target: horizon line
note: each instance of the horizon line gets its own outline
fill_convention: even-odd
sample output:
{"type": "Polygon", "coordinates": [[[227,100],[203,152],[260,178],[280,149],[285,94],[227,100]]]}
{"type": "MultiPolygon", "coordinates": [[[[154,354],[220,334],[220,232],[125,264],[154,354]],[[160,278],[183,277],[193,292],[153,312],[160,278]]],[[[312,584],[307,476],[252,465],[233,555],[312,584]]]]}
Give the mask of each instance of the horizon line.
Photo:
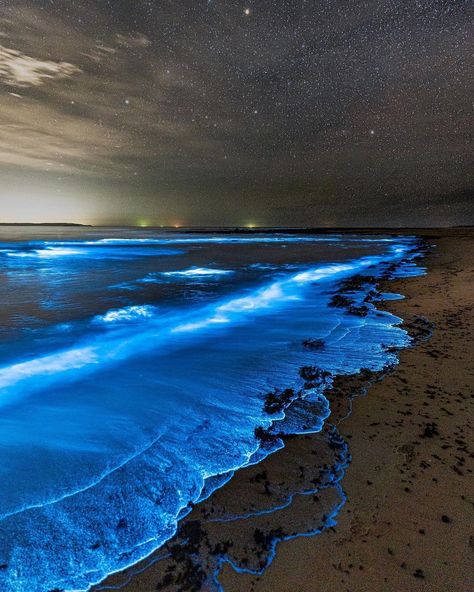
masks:
{"type": "Polygon", "coordinates": [[[120,224],[106,223],[92,224],[69,222],[0,222],[0,227],[13,226],[23,226],[27,227],[36,226],[65,227],[102,228],[122,228],[148,230],[172,230],[176,231],[191,230],[240,230],[248,232],[260,230],[276,230],[311,231],[317,230],[321,231],[340,230],[368,230],[385,229],[389,230],[418,229],[444,229],[467,228],[474,228],[474,224],[463,224],[439,226],[438,225],[420,226],[399,225],[395,226],[374,225],[370,226],[351,226],[347,225],[337,226],[294,226],[272,225],[224,225],[220,226],[214,225],[154,225],[120,224]]]}

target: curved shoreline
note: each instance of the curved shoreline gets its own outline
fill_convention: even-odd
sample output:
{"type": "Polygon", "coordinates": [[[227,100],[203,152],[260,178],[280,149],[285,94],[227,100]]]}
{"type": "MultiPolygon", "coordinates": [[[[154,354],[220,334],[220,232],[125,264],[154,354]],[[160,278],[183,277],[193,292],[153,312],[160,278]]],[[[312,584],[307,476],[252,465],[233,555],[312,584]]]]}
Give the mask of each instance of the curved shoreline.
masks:
{"type": "MultiPolygon", "coordinates": [[[[314,496],[331,487],[339,493],[340,500],[331,511],[323,515],[319,525],[305,532],[284,533],[282,529],[263,537],[262,547],[256,554],[266,554],[266,561],[257,570],[244,566],[249,560],[245,557],[241,565],[231,559],[229,554],[218,552],[202,560],[200,564],[193,563],[193,568],[189,566],[190,556],[196,555],[196,548],[204,544],[209,546],[209,542],[201,532],[199,543],[194,536],[190,547],[187,525],[195,523],[194,514],[206,515],[206,502],[202,502],[185,518],[180,521],[177,535],[149,557],[127,570],[113,574],[100,584],[91,587],[91,590],[128,589],[128,583],[134,581],[135,577],[146,572],[152,565],[160,572],[155,555],[165,553],[164,563],[168,558],[175,562],[171,571],[178,571],[177,580],[182,590],[221,590],[218,577],[223,565],[230,564],[236,572],[258,575],[263,573],[274,559],[276,552],[276,548],[281,541],[304,536],[313,536],[336,524],[336,517],[345,503],[345,496],[340,484],[349,463],[349,456],[346,448],[346,459],[334,465],[332,478],[327,484],[311,489],[296,490],[288,496],[287,504],[248,514],[220,519],[207,519],[207,523],[235,522],[254,519],[258,516],[269,515],[291,507],[295,496],[314,496]],[[210,563],[214,565],[213,569],[203,570],[202,565],[210,563]],[[185,573],[180,573],[180,564],[185,566],[185,573]],[[173,551],[178,548],[177,558],[173,558],[173,551]],[[201,576],[201,581],[196,580],[196,570],[201,576]],[[125,578],[119,584],[122,573],[125,578]],[[186,552],[189,557],[185,560],[186,552]]],[[[262,431],[260,436],[264,442],[285,438],[285,447],[279,451],[281,455],[291,439],[319,436],[328,439],[328,430],[337,430],[336,426],[349,416],[352,399],[356,396],[365,394],[373,383],[382,379],[394,367],[390,365],[378,372],[364,370],[358,375],[340,375],[322,392],[344,392],[345,413],[338,415],[331,402],[331,420],[324,425],[322,432],[316,433],[307,430],[306,436],[298,435],[272,434],[271,429],[262,431]],[[348,389],[351,394],[347,397],[348,389]]],[[[405,260],[391,266],[380,277],[366,276],[358,276],[342,279],[336,293],[334,306],[346,309],[347,314],[358,316],[366,316],[368,309],[364,304],[355,306],[354,302],[345,296],[348,293],[359,291],[365,286],[391,280],[396,278],[395,272],[421,254],[421,246],[419,242],[405,260]]],[[[367,289],[366,303],[383,300],[382,292],[367,289]]],[[[165,590],[173,583],[168,573],[155,589],[165,590]]],[[[237,474],[241,478],[241,474],[247,471],[258,471],[258,467],[241,467],[237,474]]],[[[216,490],[208,502],[212,505],[214,497],[218,497],[223,490],[216,490]]],[[[291,413],[291,404],[296,398],[290,399],[286,407],[286,413],[291,413]]],[[[268,464],[271,457],[267,457],[261,462],[268,464]]]]}
{"type": "MultiPolygon", "coordinates": [[[[226,592],[246,590],[265,592],[296,590],[300,592],[340,592],[344,590],[371,592],[440,592],[472,589],[471,573],[473,541],[469,518],[472,512],[472,490],[469,486],[474,470],[472,443],[472,428],[474,375],[472,370],[474,318],[472,291],[474,276],[471,259],[474,246],[474,229],[438,230],[422,233],[436,247],[425,259],[429,274],[416,279],[396,280],[397,290],[407,295],[405,301],[385,303],[384,307],[405,319],[421,340],[416,348],[405,349],[400,354],[400,364],[383,381],[372,386],[369,396],[356,399],[352,415],[339,426],[354,456],[342,483],[349,499],[339,516],[337,526],[314,538],[307,538],[281,544],[274,562],[262,577],[252,577],[225,567],[219,577],[226,592]],[[435,327],[432,336],[428,339],[432,323],[435,327]]],[[[132,592],[145,590],[145,578],[136,578],[132,592]]],[[[153,582],[152,569],[147,582],[153,582]]],[[[227,498],[233,494],[229,486],[227,498]]]]}

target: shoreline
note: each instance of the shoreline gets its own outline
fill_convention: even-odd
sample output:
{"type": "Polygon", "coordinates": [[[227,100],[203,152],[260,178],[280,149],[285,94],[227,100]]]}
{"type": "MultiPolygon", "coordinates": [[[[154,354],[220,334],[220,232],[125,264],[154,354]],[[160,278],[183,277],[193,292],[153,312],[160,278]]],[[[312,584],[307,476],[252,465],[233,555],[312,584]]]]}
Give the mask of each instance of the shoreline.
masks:
{"type": "MultiPolygon", "coordinates": [[[[278,355],[274,358],[268,354],[272,348],[270,339],[264,367],[260,366],[256,374],[256,383],[258,387],[258,396],[246,399],[241,407],[242,411],[232,423],[225,432],[231,438],[235,431],[240,429],[240,420],[243,426],[248,425],[244,441],[251,442],[250,452],[255,451],[257,447],[254,436],[256,426],[268,427],[273,418],[281,420],[278,425],[284,424],[283,415],[277,407],[274,418],[264,416],[261,423],[247,420],[250,407],[254,406],[255,417],[261,417],[262,410],[271,415],[275,402],[267,401],[269,409],[265,409],[264,396],[272,386],[293,387],[298,399],[303,399],[303,386],[309,382],[316,382],[312,372],[299,376],[300,366],[318,364],[319,353],[315,355],[308,351],[303,353],[306,349],[313,350],[317,341],[316,337],[324,338],[321,366],[334,373],[349,372],[357,372],[368,363],[373,370],[379,370],[388,362],[395,362],[395,356],[389,352],[388,346],[399,347],[406,343],[405,334],[394,326],[401,320],[389,315],[385,317],[379,313],[367,314],[370,308],[370,303],[365,306],[363,300],[368,294],[373,282],[367,278],[367,282],[370,286],[361,285],[360,279],[356,282],[353,275],[355,271],[370,270],[371,275],[380,275],[384,272],[395,268],[395,262],[403,262],[408,254],[413,253],[411,246],[415,244],[411,239],[404,244],[396,239],[394,244],[387,247],[383,245],[375,249],[377,254],[372,253],[372,248],[361,258],[356,248],[348,265],[333,264],[331,259],[329,264],[310,268],[303,273],[299,270],[287,278],[285,273],[281,281],[274,281],[273,274],[270,288],[258,289],[247,302],[259,305],[268,301],[261,298],[261,293],[271,296],[270,301],[284,299],[298,294],[300,285],[312,282],[314,278],[318,279],[335,276],[340,280],[346,278],[343,283],[350,282],[351,288],[347,296],[353,291],[350,306],[355,305],[349,316],[347,306],[338,302],[332,312],[327,306],[327,302],[338,289],[337,281],[329,281],[325,288],[320,286],[316,291],[314,299],[304,299],[309,301],[309,310],[306,304],[301,305],[302,314],[308,309],[307,317],[297,315],[295,323],[296,332],[293,339],[288,342],[288,332],[280,324],[286,320],[277,312],[274,316],[275,331],[278,326],[282,342],[281,353],[277,350],[285,371],[279,371],[278,381],[272,379],[268,386],[262,381],[262,371],[278,373],[277,364],[278,355]],[[324,330],[320,329],[324,324],[323,320],[327,314],[329,320],[334,317],[335,322],[328,321],[324,330]],[[309,327],[315,327],[315,335],[310,334],[309,327]],[[361,341],[367,344],[367,349],[357,342],[361,341]],[[319,295],[326,304],[321,305],[319,295]],[[383,247],[384,254],[377,253],[383,247]],[[300,321],[304,318],[308,319],[306,323],[300,321]],[[339,359],[339,363],[333,363],[334,359],[339,359]],[[357,318],[365,316],[369,317],[367,319],[357,318]],[[356,339],[352,338],[355,330],[356,339]],[[326,335],[329,340],[326,345],[326,335]],[[343,365],[340,360],[346,360],[343,365]],[[274,291],[273,286],[279,288],[274,291]],[[294,384],[292,376],[296,379],[294,384]]],[[[119,493],[118,505],[98,504],[109,517],[105,521],[98,517],[95,522],[93,516],[90,523],[94,528],[85,528],[82,536],[77,536],[59,527],[56,537],[49,529],[44,533],[45,541],[64,536],[64,549],[68,549],[72,543],[78,550],[82,548],[85,561],[92,569],[74,570],[76,574],[87,574],[80,580],[78,575],[77,585],[74,580],[47,579],[41,575],[41,570],[32,569],[31,574],[37,573],[37,582],[37,587],[47,590],[51,588],[87,588],[90,581],[97,581],[118,567],[131,566],[161,544],[162,539],[155,538],[157,533],[161,533],[162,529],[146,527],[159,515],[183,518],[184,512],[180,512],[183,508],[182,502],[186,503],[190,498],[196,502],[202,499],[202,480],[197,483],[198,487],[192,490],[192,495],[181,495],[181,491],[187,492],[187,474],[183,472],[183,478],[174,482],[172,488],[167,491],[178,493],[180,503],[171,509],[165,504],[161,504],[162,496],[146,497],[145,504],[150,502],[149,520],[143,520],[145,535],[141,532],[137,532],[135,537],[128,538],[128,530],[134,528],[136,523],[130,512],[133,508],[133,501],[141,498],[143,481],[139,481],[135,496],[129,494],[127,504],[121,504],[119,493]],[[107,524],[112,527],[111,537],[102,532],[102,523],[107,530],[107,524]],[[107,555],[107,550],[115,547],[115,552],[107,555]],[[101,557],[110,558],[111,562],[101,561],[101,557]],[[94,569],[94,561],[103,569],[94,569]],[[115,518],[119,514],[120,520],[115,518]]],[[[320,430],[321,417],[327,417],[328,403],[323,397],[318,411],[314,414],[311,403],[308,409],[304,409],[301,401],[295,401],[291,407],[298,407],[301,416],[278,430],[287,433],[316,432],[320,430]],[[307,425],[300,423],[303,418],[307,425]]],[[[201,476],[205,478],[211,474],[215,475],[243,465],[240,461],[229,466],[225,459],[214,459],[206,453],[202,459],[201,466],[206,467],[211,466],[213,471],[202,471],[201,476]]],[[[69,566],[68,553],[58,547],[57,553],[50,556],[56,557],[56,568],[50,572],[59,575],[69,566]]],[[[336,495],[341,495],[339,489],[335,492],[329,492],[333,497],[328,496],[328,510],[323,513],[327,516],[333,513],[332,508],[337,507],[340,502],[336,495]]],[[[119,471],[123,485],[117,489],[127,489],[129,484],[135,485],[135,480],[124,471],[119,471]]],[[[166,475],[156,484],[156,473],[150,470],[151,488],[160,487],[160,483],[167,483],[166,475]]],[[[222,368],[226,368],[226,360],[232,366],[232,359],[235,346],[230,342],[230,356],[226,355],[222,360],[222,368]]],[[[240,449],[240,441],[235,441],[229,449],[230,457],[240,449]]],[[[255,333],[255,327],[250,323],[248,333],[243,332],[251,342],[255,333]]],[[[304,392],[308,399],[318,403],[314,389],[312,394],[305,387],[304,392]]],[[[105,350],[115,342],[106,339],[97,341],[105,350]]],[[[241,456],[245,465],[256,461],[257,459],[246,454],[241,456]]],[[[214,449],[220,454],[220,450],[227,450],[225,442],[220,443],[217,441],[214,449]]],[[[14,572],[14,562],[8,564],[6,571],[9,578],[14,572]]],[[[169,521],[170,528],[166,534],[168,539],[173,533],[176,523],[173,519],[173,524],[169,521]]],[[[325,519],[321,519],[320,523],[315,524],[313,530],[320,530],[324,525],[325,519]]],[[[273,398],[279,403],[281,391],[275,389],[273,398]]],[[[136,333],[142,340],[146,334],[141,326],[136,333]]],[[[217,367],[211,357],[211,376],[217,367]]],[[[306,248],[306,254],[312,255],[314,247],[306,248]]],[[[195,383],[190,383],[187,388],[193,393],[195,383]]],[[[267,319],[261,327],[264,334],[265,325],[270,326],[267,319]]],[[[192,473],[194,466],[190,461],[188,470],[192,473]]],[[[237,388],[234,395],[238,398],[241,394],[237,388]]],[[[290,315],[287,321],[292,328],[292,321],[290,315]]],[[[215,480],[209,479],[211,486],[215,484],[215,480]]],[[[56,373],[60,370],[56,364],[54,368],[56,373]]],[[[177,457],[176,464],[171,467],[177,466],[180,462],[177,457]]],[[[216,392],[216,400],[219,400],[219,392],[216,392]]],[[[260,460],[263,454],[255,454],[260,460]]],[[[294,492],[290,490],[287,495],[292,496],[294,492]]],[[[224,479],[217,478],[221,485],[224,479]]],[[[29,576],[22,581],[28,582],[29,576]]],[[[284,396],[284,408],[287,400],[284,396]]],[[[206,491],[210,492],[208,487],[206,482],[206,491]]],[[[293,401],[293,394],[288,398],[293,401]]],[[[179,438],[180,443],[186,438],[179,438]]],[[[307,366],[310,371],[314,367],[307,366]]],[[[195,370],[200,373],[200,367],[195,370]]],[[[240,303],[238,297],[235,302],[240,303]]],[[[186,456],[186,449],[182,451],[186,456]]],[[[323,456],[318,453],[318,458],[323,456]]],[[[134,336],[134,330],[130,335],[134,336]]],[[[130,339],[126,342],[130,345],[130,339]]],[[[296,304],[295,309],[299,309],[296,304]]],[[[216,310],[220,310],[219,305],[216,310]]],[[[316,388],[319,392],[318,384],[316,388]]]]}
{"type": "Polygon", "coordinates": [[[349,444],[352,460],[341,483],[348,497],[335,526],[314,538],[302,538],[280,545],[275,559],[261,578],[237,574],[226,566],[219,577],[225,591],[250,590],[257,592],[297,590],[302,591],[385,591],[400,590],[418,592],[457,590],[465,592],[473,588],[469,576],[474,544],[466,514],[472,510],[473,502],[467,482],[473,471],[473,455],[469,447],[469,432],[472,438],[473,372],[468,366],[473,358],[472,331],[474,320],[472,300],[473,272],[469,269],[470,255],[474,246],[474,232],[457,230],[431,237],[436,246],[422,262],[429,268],[426,276],[393,280],[405,297],[404,301],[386,301],[381,307],[404,318],[405,326],[413,318],[423,316],[436,325],[430,340],[400,352],[400,362],[391,374],[372,386],[367,396],[356,399],[351,415],[340,425],[340,432],[349,444]]]}
{"type": "MultiPolygon", "coordinates": [[[[277,457],[279,462],[285,463],[285,461],[281,459],[284,454],[284,450],[289,447],[294,448],[293,440],[300,442],[313,438],[310,436],[295,436],[293,437],[288,437],[286,443],[286,448],[268,457],[258,465],[256,465],[257,470],[255,472],[255,466],[240,470],[231,481],[221,489],[214,492],[209,500],[205,502],[201,502],[199,506],[195,507],[191,515],[184,519],[180,525],[180,531],[182,531],[183,523],[193,524],[195,528],[197,522],[201,523],[202,520],[206,520],[206,514],[209,515],[209,513],[215,512],[215,507],[224,504],[228,506],[229,504],[229,498],[234,497],[239,488],[235,484],[236,481],[240,481],[244,482],[248,476],[245,475],[246,472],[253,472],[261,473],[261,469],[268,465],[270,466],[275,464],[277,457]]],[[[149,590],[151,585],[155,589],[160,579],[160,572],[164,570],[166,572],[166,567],[162,565],[156,565],[147,569],[146,566],[148,562],[154,562],[153,554],[148,560],[144,560],[137,565],[125,572],[127,580],[131,573],[138,569],[144,570],[140,576],[132,576],[131,585],[123,587],[124,590],[149,590]]],[[[223,568],[220,578],[221,582],[225,581],[224,590],[238,590],[247,589],[247,585],[249,582],[242,584],[242,579],[239,585],[239,578],[248,578],[251,576],[243,576],[237,574],[227,566],[223,568]],[[243,585],[245,587],[238,587],[243,585]]],[[[397,310],[401,310],[400,315],[403,318],[407,321],[407,317],[403,310],[406,302],[406,300],[400,301],[388,301],[381,307],[379,302],[378,307],[387,310],[396,314],[397,310]]],[[[391,280],[389,283],[389,291],[394,292],[393,287],[394,283],[402,282],[404,285],[402,292],[407,296],[411,287],[424,278],[417,278],[399,279],[391,280]]],[[[105,586],[118,584],[118,581],[123,577],[119,574],[110,577],[100,585],[92,588],[93,590],[106,589],[105,586]]],[[[176,564],[172,570],[168,564],[168,571],[167,575],[162,582],[163,586],[157,589],[176,589],[167,585],[171,583],[169,572],[177,569],[176,564]]],[[[252,586],[258,585],[257,589],[267,590],[266,583],[267,573],[266,571],[262,578],[257,578],[255,583],[252,583],[252,586]]],[[[199,588],[193,588],[192,585],[196,586],[196,581],[189,581],[185,584],[182,576],[178,576],[183,585],[180,589],[186,590],[189,589],[206,589],[205,587],[199,588]]],[[[279,546],[279,549],[276,558],[276,564],[280,563],[279,557],[280,553],[280,548],[287,547],[291,547],[292,543],[284,543],[279,546]]],[[[181,532],[181,539],[184,535],[186,542],[189,538],[189,532],[181,532]]],[[[192,536],[193,540],[194,549],[188,549],[189,551],[196,550],[196,536],[192,536]]],[[[292,585],[299,586],[300,584],[299,580],[296,578],[292,585]]],[[[325,533],[314,538],[314,540],[321,540],[325,533]]],[[[248,523],[249,522],[255,521],[255,517],[247,518],[248,523]]],[[[343,481],[343,487],[346,487],[347,474],[343,481]]],[[[280,589],[275,582],[273,584],[273,589],[280,589]]],[[[307,448],[306,444],[301,445],[303,446],[298,445],[297,448],[307,448]]],[[[467,236],[472,238],[472,233],[467,232],[467,236]]],[[[303,536],[305,535],[298,531],[297,536],[303,536]]],[[[433,252],[428,255],[429,260],[433,256],[433,252]]],[[[420,328],[422,333],[427,329],[422,327],[420,328]]],[[[456,235],[463,233],[460,231],[456,231],[456,235]]],[[[352,446],[352,442],[350,441],[351,451],[353,454],[352,446]]],[[[268,571],[273,569],[276,571],[271,565],[268,571]]],[[[268,589],[272,589],[272,586],[268,584],[268,589]]],[[[258,547],[252,551],[256,551],[259,552],[258,547]]],[[[402,350],[402,357],[404,357],[404,350],[402,350]]],[[[198,538],[202,538],[202,531],[198,538]]],[[[268,545],[268,540],[263,543],[268,545]]],[[[240,569],[240,571],[245,572],[245,569],[240,569]]],[[[291,534],[290,536],[281,538],[291,538],[291,534]]],[[[215,538],[215,535],[213,539],[217,540],[220,537],[215,538]]],[[[200,525],[198,531],[202,530],[200,525]]],[[[347,390],[347,384],[344,388],[347,390]]],[[[280,579],[281,575],[280,573],[278,580],[280,579]]],[[[319,434],[315,434],[316,438],[319,434]]],[[[193,568],[197,568],[195,564],[193,568]]],[[[421,313],[425,312],[422,309],[421,313]]],[[[250,479],[254,478],[251,475],[250,479]]],[[[234,533],[234,538],[237,538],[234,533]]],[[[160,554],[160,551],[155,552],[160,554]]],[[[182,556],[181,560],[185,559],[182,556]]],[[[424,263],[427,262],[425,258],[424,263]]],[[[183,548],[181,544],[181,551],[183,548]]],[[[314,589],[315,587],[307,589],[314,589]]],[[[415,309],[417,306],[415,303],[415,309]]],[[[331,400],[331,406],[333,403],[331,400]]],[[[309,541],[311,539],[305,539],[309,541]]],[[[305,455],[302,454],[301,457],[305,455]]],[[[260,548],[260,553],[262,552],[260,548]]]]}

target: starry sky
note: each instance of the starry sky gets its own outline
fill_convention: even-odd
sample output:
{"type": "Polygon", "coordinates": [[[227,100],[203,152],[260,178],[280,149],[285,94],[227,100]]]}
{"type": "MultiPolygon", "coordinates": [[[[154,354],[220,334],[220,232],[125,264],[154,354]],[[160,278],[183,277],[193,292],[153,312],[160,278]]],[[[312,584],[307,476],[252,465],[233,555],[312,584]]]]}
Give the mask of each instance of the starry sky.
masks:
{"type": "Polygon", "coordinates": [[[0,222],[78,222],[98,224],[346,226],[449,225],[474,223],[473,66],[474,11],[472,1],[458,0],[44,0],[0,0],[0,222]]]}

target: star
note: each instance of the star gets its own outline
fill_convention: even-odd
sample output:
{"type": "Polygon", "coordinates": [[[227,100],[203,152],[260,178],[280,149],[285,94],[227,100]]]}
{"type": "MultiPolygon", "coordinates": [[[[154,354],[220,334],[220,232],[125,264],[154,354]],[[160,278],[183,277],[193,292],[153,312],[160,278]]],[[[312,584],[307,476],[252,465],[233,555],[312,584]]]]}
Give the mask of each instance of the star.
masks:
{"type": "Polygon", "coordinates": [[[401,197],[417,195],[417,205],[433,204],[433,216],[443,222],[442,195],[461,190],[460,197],[452,198],[454,219],[463,225],[472,218],[470,129],[472,102],[465,99],[471,54],[467,32],[466,2],[377,3],[375,14],[368,3],[355,2],[350,17],[341,13],[339,2],[283,1],[229,3],[207,0],[197,7],[195,0],[162,3],[151,0],[136,1],[132,12],[126,9],[127,2],[95,2],[93,15],[84,1],[69,2],[67,13],[56,13],[54,0],[34,2],[26,13],[23,0],[0,1],[0,135],[0,221],[9,207],[9,190],[27,194],[26,185],[47,193],[55,191],[54,172],[64,173],[64,213],[73,194],[105,222],[117,214],[119,220],[135,219],[137,209],[175,212],[178,221],[228,223],[243,220],[254,201],[259,222],[316,224],[330,215],[335,224],[364,224],[369,210],[381,224],[416,223],[411,212],[399,206],[401,197]],[[127,180],[116,193],[107,187],[125,175],[127,180]],[[395,204],[389,212],[385,206],[389,199],[395,204]],[[356,212],[350,209],[356,200],[360,205],[356,212]]]}

